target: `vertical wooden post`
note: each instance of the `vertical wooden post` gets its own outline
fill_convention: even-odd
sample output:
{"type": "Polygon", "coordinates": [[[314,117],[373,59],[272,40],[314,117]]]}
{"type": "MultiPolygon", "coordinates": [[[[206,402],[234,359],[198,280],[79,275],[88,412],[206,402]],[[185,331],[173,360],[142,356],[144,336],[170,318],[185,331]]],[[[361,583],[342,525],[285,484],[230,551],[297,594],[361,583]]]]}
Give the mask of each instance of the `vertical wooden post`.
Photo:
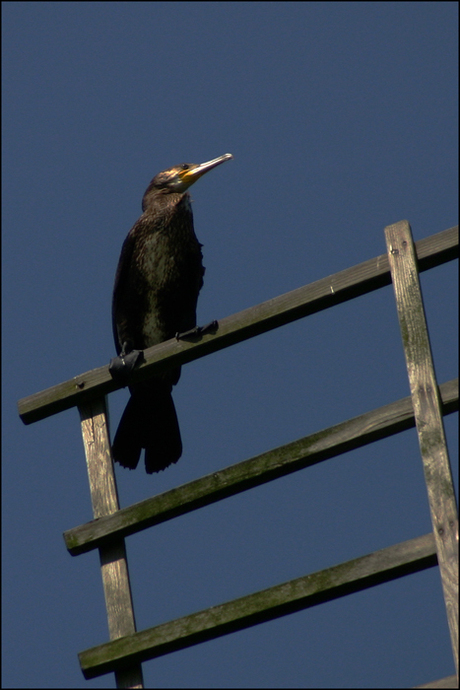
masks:
{"type": "Polygon", "coordinates": [[[434,369],[418,273],[416,256],[410,226],[406,220],[386,227],[385,232],[389,260],[396,300],[398,314],[422,459],[445,602],[454,656],[458,675],[458,514],[445,437],[440,397],[434,369]]]}
{"type": "MultiPolygon", "coordinates": [[[[108,431],[105,398],[99,398],[79,407],[83,439],[85,450],[94,518],[109,515],[119,510],[119,505],[108,431]]],[[[136,631],[124,538],[99,549],[103,584],[106,603],[110,640],[132,634],[136,631]]],[[[143,688],[142,666],[138,664],[115,673],[117,688],[143,688]]]]}

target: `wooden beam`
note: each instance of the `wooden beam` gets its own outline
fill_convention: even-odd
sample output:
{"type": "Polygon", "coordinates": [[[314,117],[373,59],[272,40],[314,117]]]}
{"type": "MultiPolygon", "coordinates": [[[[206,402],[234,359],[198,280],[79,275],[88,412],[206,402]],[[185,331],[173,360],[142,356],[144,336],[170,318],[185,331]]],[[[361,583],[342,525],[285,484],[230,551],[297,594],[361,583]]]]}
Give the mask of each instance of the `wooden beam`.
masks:
{"type": "Polygon", "coordinates": [[[416,254],[409,223],[402,221],[385,228],[385,234],[401,332],[420,447],[441,577],[454,657],[458,673],[458,517],[455,494],[444,431],[442,408],[433,362],[418,274],[416,254]]]}
{"type": "MultiPolygon", "coordinates": [[[[115,513],[64,532],[65,543],[71,555],[77,555],[98,547],[105,541],[116,538],[124,537],[275,479],[351,450],[413,427],[415,423],[411,397],[407,397],[291,443],[208,475],[189,483],[125,508],[115,513]]],[[[445,415],[458,409],[458,379],[442,384],[441,391],[445,415]]]]}
{"type": "Polygon", "coordinates": [[[79,654],[80,663],[85,679],[93,678],[129,664],[148,660],[234,632],[368,588],[436,565],[437,561],[433,534],[425,535],[340,564],[332,567],[187,616],[87,650],[79,654]]]}
{"type": "Polygon", "coordinates": [[[447,677],[421,685],[415,687],[419,689],[443,690],[452,688],[453,689],[458,689],[458,684],[456,675],[452,675],[447,677]]]}
{"type": "MultiPolygon", "coordinates": [[[[86,458],[94,518],[97,519],[119,511],[119,505],[108,432],[105,400],[102,398],[80,407],[81,425],[86,458]]],[[[111,543],[104,545],[99,549],[103,584],[106,604],[110,639],[113,640],[136,632],[124,538],[120,538],[111,543]]],[[[142,669],[140,663],[135,663],[116,673],[117,688],[143,688],[142,669]]]]}
{"type": "MultiPolygon", "coordinates": [[[[388,255],[384,254],[325,278],[220,320],[218,331],[186,340],[169,340],[145,351],[145,363],[134,372],[133,381],[144,380],[158,371],[184,364],[244,340],[380,288],[391,283],[388,255]]],[[[19,416],[26,425],[88,401],[95,396],[103,396],[121,387],[110,376],[107,364],[40,392],[22,399],[18,403],[19,416]]],[[[454,227],[419,241],[416,246],[420,270],[426,270],[451,260],[458,256],[458,227],[454,227]]]]}

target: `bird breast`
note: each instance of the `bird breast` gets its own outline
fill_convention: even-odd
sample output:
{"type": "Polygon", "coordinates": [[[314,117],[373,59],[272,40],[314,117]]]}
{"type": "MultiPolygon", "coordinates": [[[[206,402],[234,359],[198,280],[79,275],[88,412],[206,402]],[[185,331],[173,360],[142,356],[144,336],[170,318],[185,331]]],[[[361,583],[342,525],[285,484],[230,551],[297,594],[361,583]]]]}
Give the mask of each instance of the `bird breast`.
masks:
{"type": "Polygon", "coordinates": [[[196,325],[196,304],[203,277],[201,246],[195,235],[191,213],[172,214],[171,222],[156,223],[154,231],[143,237],[142,248],[137,258],[139,272],[144,283],[143,293],[147,303],[143,316],[143,334],[145,342],[150,346],[172,337],[177,332],[188,330],[196,325]]]}

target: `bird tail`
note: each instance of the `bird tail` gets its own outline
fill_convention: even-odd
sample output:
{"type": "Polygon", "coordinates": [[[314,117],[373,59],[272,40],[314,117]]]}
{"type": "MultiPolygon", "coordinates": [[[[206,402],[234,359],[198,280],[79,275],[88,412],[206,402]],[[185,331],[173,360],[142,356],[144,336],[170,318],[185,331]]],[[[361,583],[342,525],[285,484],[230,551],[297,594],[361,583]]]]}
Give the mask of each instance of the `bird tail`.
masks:
{"type": "Polygon", "coordinates": [[[123,466],[133,470],[137,467],[142,449],[145,448],[145,460],[146,472],[150,474],[164,469],[173,463],[177,462],[182,453],[182,444],[177,417],[171,393],[172,385],[168,383],[156,380],[137,386],[131,387],[131,396],[127,404],[119,424],[112,447],[112,452],[114,460],[123,466]]]}

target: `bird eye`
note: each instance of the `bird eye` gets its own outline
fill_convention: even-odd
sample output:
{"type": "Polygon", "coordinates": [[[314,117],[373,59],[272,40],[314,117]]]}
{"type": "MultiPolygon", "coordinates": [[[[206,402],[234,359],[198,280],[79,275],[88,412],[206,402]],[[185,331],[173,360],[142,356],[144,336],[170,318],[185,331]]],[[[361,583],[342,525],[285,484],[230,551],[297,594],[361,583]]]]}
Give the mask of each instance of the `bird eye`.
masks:
{"type": "Polygon", "coordinates": [[[182,167],[183,170],[188,170],[190,168],[189,164],[183,164],[182,167]]]}

